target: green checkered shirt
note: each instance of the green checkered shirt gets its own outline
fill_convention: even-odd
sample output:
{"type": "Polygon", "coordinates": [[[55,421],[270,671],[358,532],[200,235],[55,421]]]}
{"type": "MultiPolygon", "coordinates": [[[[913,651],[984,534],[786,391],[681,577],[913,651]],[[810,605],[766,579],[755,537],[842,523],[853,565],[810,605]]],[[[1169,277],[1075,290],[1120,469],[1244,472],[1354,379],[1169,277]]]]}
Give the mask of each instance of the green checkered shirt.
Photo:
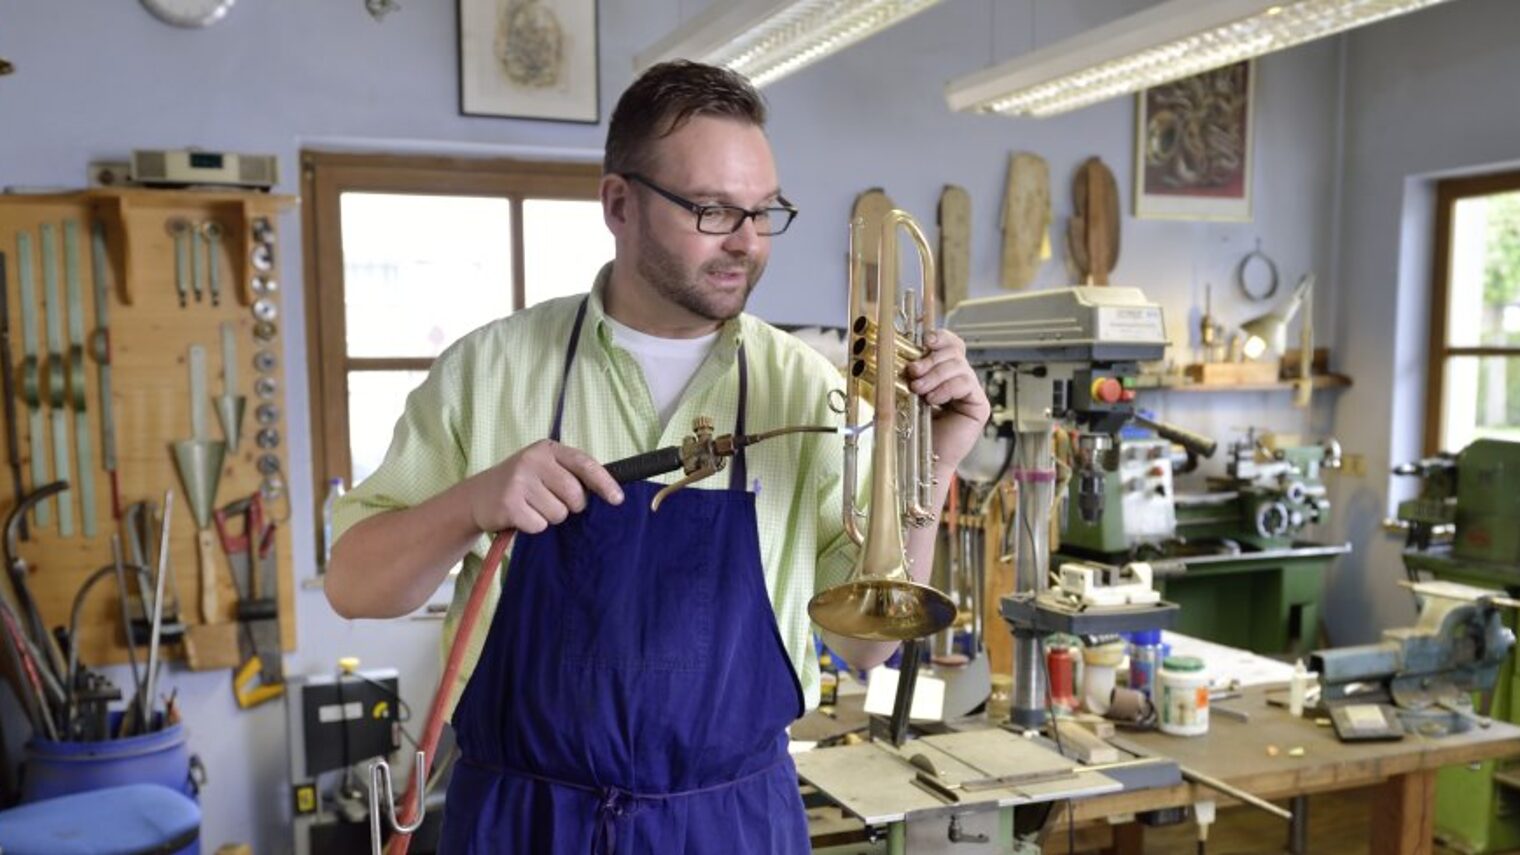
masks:
{"type": "MultiPolygon", "coordinates": [[[[335,536],[371,515],[416,505],[549,435],[567,344],[581,296],[550,300],[488,324],[452,345],[435,362],[425,381],[410,393],[385,458],[377,471],[338,501],[333,522],[335,536]]],[[[732,432],[737,411],[736,350],[743,339],[749,374],[747,433],[797,424],[838,424],[841,418],[828,408],[829,391],[844,386],[838,371],[825,358],[794,337],[746,314],[724,324],[712,352],[694,375],[669,423],[661,426],[638,361],[613,343],[600,297],[610,265],[597,277],[566,395],[562,441],[605,462],[680,443],[697,415],[712,416],[717,434],[732,432]]],[[[842,440],[829,434],[801,434],[772,439],[745,451],[751,487],[758,483],[757,512],[765,580],[780,632],[810,709],[819,703],[819,671],[806,604],[815,592],[846,579],[857,550],[842,531],[842,440]]],[[[479,574],[488,543],[484,534],[464,562],[444,624],[444,650],[453,640],[464,605],[479,574]]],[[[500,588],[490,593],[450,701],[451,710],[483,647],[500,588]]],[[[687,489],[722,489],[728,486],[728,469],[687,489]]],[[[668,483],[680,476],[672,473],[657,480],[668,483]]]]}

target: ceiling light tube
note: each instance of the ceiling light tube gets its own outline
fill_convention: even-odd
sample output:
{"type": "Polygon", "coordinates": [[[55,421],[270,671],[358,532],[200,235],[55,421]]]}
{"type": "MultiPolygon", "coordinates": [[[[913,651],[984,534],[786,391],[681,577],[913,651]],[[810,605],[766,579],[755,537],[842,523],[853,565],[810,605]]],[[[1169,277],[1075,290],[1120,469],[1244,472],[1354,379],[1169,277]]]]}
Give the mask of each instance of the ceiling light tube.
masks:
{"type": "Polygon", "coordinates": [[[1042,116],[1057,114],[1293,46],[1450,0],[1167,0],[1158,5],[985,70],[954,79],[945,90],[952,111],[1042,116]]]}
{"type": "Polygon", "coordinates": [[[637,56],[633,65],[638,72],[665,60],[686,59],[724,66],[747,77],[755,86],[764,86],[829,55],[843,49],[936,4],[942,0],[714,0],[708,8],[662,40],[637,56]]]}

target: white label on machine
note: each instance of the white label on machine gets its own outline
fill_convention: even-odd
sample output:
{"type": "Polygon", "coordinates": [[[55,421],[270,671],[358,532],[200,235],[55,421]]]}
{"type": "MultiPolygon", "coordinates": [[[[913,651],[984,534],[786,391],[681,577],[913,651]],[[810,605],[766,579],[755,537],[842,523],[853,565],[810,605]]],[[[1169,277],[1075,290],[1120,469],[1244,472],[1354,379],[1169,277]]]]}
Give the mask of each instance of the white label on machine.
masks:
{"type": "Polygon", "coordinates": [[[359,720],[363,718],[363,702],[355,701],[341,705],[335,704],[323,705],[318,708],[319,723],[328,724],[343,721],[359,720]]]}
{"type": "Polygon", "coordinates": [[[1167,343],[1161,308],[1157,306],[1099,306],[1097,310],[1097,340],[1105,342],[1167,343]]]}
{"type": "MultiPolygon", "coordinates": [[[[877,666],[868,672],[867,691],[864,710],[868,714],[891,716],[894,707],[899,675],[898,670],[884,666],[877,666]]],[[[938,721],[943,719],[946,685],[944,681],[934,677],[921,674],[917,677],[912,705],[909,712],[909,719],[915,721],[938,721]]]]}

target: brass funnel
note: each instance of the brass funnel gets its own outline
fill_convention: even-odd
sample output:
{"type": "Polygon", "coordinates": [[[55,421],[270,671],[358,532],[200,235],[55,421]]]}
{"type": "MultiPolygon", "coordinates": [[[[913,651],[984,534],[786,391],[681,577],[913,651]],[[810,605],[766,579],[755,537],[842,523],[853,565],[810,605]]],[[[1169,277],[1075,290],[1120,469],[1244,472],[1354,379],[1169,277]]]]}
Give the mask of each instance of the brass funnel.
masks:
{"type": "Polygon", "coordinates": [[[237,451],[240,440],[240,433],[246,407],[246,396],[225,394],[215,399],[216,411],[226,439],[226,444],[230,450],[237,451]]]}
{"type": "Polygon", "coordinates": [[[188,351],[191,394],[190,407],[192,426],[192,439],[171,442],[171,447],[176,467],[198,528],[204,529],[209,526],[228,445],[222,441],[208,439],[205,421],[205,400],[207,396],[205,349],[199,345],[192,345],[188,351]]]}
{"type": "Polygon", "coordinates": [[[227,446],[222,440],[178,440],[171,444],[177,470],[198,529],[206,529],[210,524],[227,446]]]}
{"type": "Polygon", "coordinates": [[[237,358],[236,353],[235,326],[229,321],[221,323],[220,330],[223,367],[223,394],[215,399],[216,410],[228,448],[234,452],[238,450],[242,425],[246,407],[246,397],[237,393],[238,387],[236,369],[237,358]]]}

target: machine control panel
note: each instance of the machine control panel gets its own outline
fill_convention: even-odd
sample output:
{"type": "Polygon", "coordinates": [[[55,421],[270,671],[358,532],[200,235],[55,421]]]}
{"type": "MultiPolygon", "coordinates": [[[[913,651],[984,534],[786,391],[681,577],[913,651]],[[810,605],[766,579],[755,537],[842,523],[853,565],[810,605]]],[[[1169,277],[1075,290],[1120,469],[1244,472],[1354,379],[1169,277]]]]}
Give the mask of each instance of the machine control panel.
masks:
{"type": "Polygon", "coordinates": [[[1173,501],[1173,473],[1170,441],[1162,439],[1125,440],[1120,447],[1118,476],[1123,508],[1124,534],[1128,542],[1152,542],[1170,539],[1175,535],[1176,519],[1173,501]]]}

